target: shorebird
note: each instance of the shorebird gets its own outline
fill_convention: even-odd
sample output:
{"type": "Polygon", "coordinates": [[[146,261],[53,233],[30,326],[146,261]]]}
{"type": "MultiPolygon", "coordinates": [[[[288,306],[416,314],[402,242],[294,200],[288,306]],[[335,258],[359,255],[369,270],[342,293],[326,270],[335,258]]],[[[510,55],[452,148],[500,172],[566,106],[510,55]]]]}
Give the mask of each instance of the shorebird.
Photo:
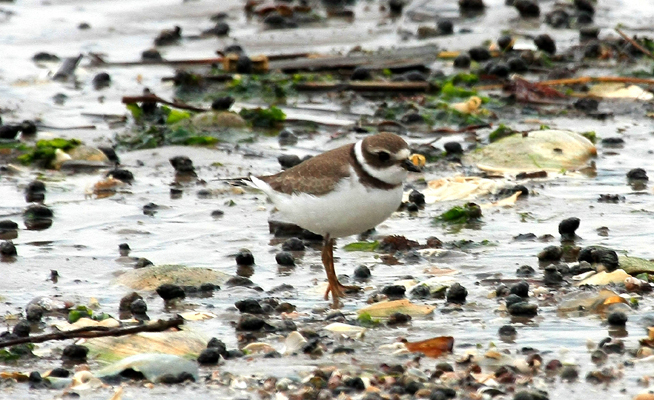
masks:
{"type": "Polygon", "coordinates": [[[403,192],[403,183],[409,172],[421,171],[409,160],[410,152],[407,144],[400,136],[390,133],[382,133],[368,136],[357,142],[322,153],[278,174],[265,176],[250,176],[250,185],[263,191],[276,206],[281,220],[295,224],[324,238],[322,260],[329,284],[324,296],[326,301],[331,291],[334,304],[338,304],[338,298],[343,297],[347,291],[360,290],[355,286],[345,286],[339,282],[334,267],[333,250],[335,239],[361,233],[376,226],[388,218],[400,206],[403,192]]]}

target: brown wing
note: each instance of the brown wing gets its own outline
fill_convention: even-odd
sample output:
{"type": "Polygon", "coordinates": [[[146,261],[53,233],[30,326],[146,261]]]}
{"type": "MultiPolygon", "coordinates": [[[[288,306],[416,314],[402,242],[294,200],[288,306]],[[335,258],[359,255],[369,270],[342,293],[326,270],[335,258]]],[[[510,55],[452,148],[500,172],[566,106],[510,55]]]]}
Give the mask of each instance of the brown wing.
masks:
{"type": "Polygon", "coordinates": [[[349,144],[332,150],[309,159],[294,167],[274,175],[264,176],[258,178],[267,183],[276,191],[288,194],[299,193],[306,193],[318,196],[322,195],[332,190],[336,185],[340,179],[350,176],[350,158],[353,153],[353,144],[349,144]]]}

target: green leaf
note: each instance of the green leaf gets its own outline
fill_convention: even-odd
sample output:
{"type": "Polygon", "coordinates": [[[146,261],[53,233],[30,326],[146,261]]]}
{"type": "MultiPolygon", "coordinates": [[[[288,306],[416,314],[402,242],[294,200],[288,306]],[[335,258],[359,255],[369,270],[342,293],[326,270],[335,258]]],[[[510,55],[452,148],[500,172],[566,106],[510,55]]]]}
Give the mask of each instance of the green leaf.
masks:
{"type": "Polygon", "coordinates": [[[128,103],[130,104],[126,104],[126,108],[130,111],[134,119],[136,120],[140,119],[143,114],[143,111],[140,106],[136,103],[128,103]]]}
{"type": "Polygon", "coordinates": [[[192,116],[189,112],[181,110],[171,109],[166,120],[166,124],[171,125],[185,119],[188,119],[192,116]]]}
{"type": "Polygon", "coordinates": [[[213,145],[219,142],[220,142],[220,140],[216,138],[209,136],[189,136],[184,142],[185,145],[198,146],[208,146],[213,145]]]}
{"type": "Polygon", "coordinates": [[[375,327],[377,326],[382,322],[378,319],[373,319],[371,315],[369,313],[365,312],[358,315],[357,320],[358,324],[363,327],[375,327]]]}
{"type": "Polygon", "coordinates": [[[480,208],[477,204],[473,203],[468,203],[463,206],[456,206],[446,211],[436,218],[438,220],[454,224],[460,224],[469,222],[480,218],[482,214],[480,208]]]}
{"type": "Polygon", "coordinates": [[[72,324],[76,322],[81,318],[91,318],[93,315],[93,311],[89,308],[85,306],[81,305],[79,305],[74,309],[69,311],[68,317],[68,321],[71,325],[72,324]]]}
{"type": "Polygon", "coordinates": [[[346,251],[361,251],[370,252],[375,251],[378,247],[380,242],[376,241],[371,242],[365,241],[360,242],[354,242],[346,245],[342,248],[346,251]]]}

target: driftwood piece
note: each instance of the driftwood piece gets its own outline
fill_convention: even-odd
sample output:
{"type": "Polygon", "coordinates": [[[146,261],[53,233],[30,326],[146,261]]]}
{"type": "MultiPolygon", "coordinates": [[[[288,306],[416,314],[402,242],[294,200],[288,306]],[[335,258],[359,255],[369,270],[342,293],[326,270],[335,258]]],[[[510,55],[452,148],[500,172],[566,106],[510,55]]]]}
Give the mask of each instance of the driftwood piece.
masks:
{"type": "Polygon", "coordinates": [[[183,103],[175,102],[171,102],[152,94],[147,95],[135,96],[124,96],[121,103],[126,104],[141,103],[145,102],[165,104],[175,108],[193,111],[200,112],[209,111],[206,109],[200,108],[189,105],[183,103]]]}
{"type": "Polygon", "coordinates": [[[431,87],[428,82],[389,82],[381,81],[373,82],[355,81],[357,82],[339,83],[309,82],[310,83],[299,83],[295,85],[295,89],[299,91],[346,91],[348,90],[360,92],[425,92],[429,91],[431,87]]]}
{"type": "Polygon", "coordinates": [[[147,324],[124,328],[115,328],[99,326],[89,326],[69,331],[65,331],[35,336],[31,336],[0,342],[0,348],[29,343],[40,343],[53,340],[63,340],[77,338],[92,338],[110,336],[123,336],[143,332],[160,332],[172,328],[176,328],[184,324],[184,319],[178,316],[169,320],[159,320],[155,322],[147,324]]]}
{"type": "Polygon", "coordinates": [[[83,56],[81,53],[78,57],[69,57],[64,59],[61,65],[57,71],[53,76],[52,79],[58,81],[66,81],[73,76],[75,71],[81,60],[83,56]]]}
{"type": "Polygon", "coordinates": [[[633,46],[640,51],[649,58],[654,59],[654,56],[651,51],[650,51],[628,36],[618,28],[615,28],[616,32],[633,46]]]}

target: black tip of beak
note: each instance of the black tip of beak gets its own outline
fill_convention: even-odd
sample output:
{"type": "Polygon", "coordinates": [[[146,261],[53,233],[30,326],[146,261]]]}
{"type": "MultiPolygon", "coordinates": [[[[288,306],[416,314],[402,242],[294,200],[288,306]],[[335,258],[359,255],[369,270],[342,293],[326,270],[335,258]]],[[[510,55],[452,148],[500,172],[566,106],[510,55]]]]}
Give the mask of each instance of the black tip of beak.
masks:
{"type": "Polygon", "coordinates": [[[410,172],[421,172],[421,169],[414,164],[408,158],[401,163],[401,166],[405,169],[410,172]]]}

